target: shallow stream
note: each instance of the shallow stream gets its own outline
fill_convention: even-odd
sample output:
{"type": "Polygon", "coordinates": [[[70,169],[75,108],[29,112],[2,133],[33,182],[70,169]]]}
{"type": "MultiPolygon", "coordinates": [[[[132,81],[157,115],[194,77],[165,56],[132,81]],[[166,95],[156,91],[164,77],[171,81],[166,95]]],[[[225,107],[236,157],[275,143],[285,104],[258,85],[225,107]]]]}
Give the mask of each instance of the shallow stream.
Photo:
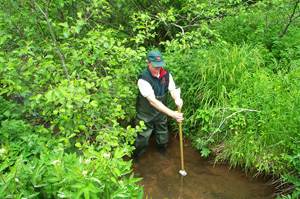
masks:
{"type": "Polygon", "coordinates": [[[186,141],[184,141],[184,168],[187,174],[184,178],[179,172],[181,170],[180,147],[178,136],[171,135],[168,150],[167,148],[168,157],[163,156],[157,152],[154,137],[151,135],[150,143],[147,152],[141,155],[140,159],[140,163],[137,169],[141,174],[143,179],[137,183],[144,186],[144,195],[150,199],[207,199],[266,199],[271,198],[274,191],[269,185],[269,179],[251,179],[251,175],[247,176],[244,171],[229,169],[228,165],[214,165],[212,159],[206,159],[202,158],[200,153],[186,141]]]}

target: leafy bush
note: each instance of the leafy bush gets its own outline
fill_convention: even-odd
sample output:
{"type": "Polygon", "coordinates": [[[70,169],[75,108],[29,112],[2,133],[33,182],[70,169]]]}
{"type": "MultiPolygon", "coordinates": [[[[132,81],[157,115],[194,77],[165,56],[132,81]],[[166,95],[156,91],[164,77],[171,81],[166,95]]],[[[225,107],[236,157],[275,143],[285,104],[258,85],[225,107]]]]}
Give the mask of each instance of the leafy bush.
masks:
{"type": "MultiPolygon", "coordinates": [[[[121,157],[128,153],[125,148],[119,148],[113,151],[113,153],[103,150],[97,153],[91,146],[82,156],[78,157],[76,153],[69,154],[64,152],[63,148],[46,152],[42,152],[39,157],[35,157],[30,161],[21,154],[12,166],[9,166],[9,172],[0,175],[2,179],[0,197],[29,198],[39,197],[46,198],[130,198],[136,196],[142,198],[142,188],[134,183],[140,180],[139,178],[133,178],[133,173],[128,177],[124,176],[131,172],[131,162],[124,162],[121,157]]],[[[9,158],[5,155],[11,151],[5,151],[5,154],[1,154],[1,158],[5,160],[9,158]]],[[[1,166],[2,170],[7,168],[1,166]]]]}
{"type": "MultiPolygon", "coordinates": [[[[46,9],[33,2],[25,4],[14,2],[14,10],[9,14],[19,19],[16,25],[10,20],[6,20],[5,31],[0,33],[7,38],[1,40],[4,51],[0,51],[1,95],[14,96],[12,95],[31,96],[25,99],[20,113],[13,108],[14,104],[4,104],[0,133],[1,138],[1,197],[30,198],[38,197],[47,198],[124,198],[143,197],[143,192],[141,187],[134,183],[141,179],[132,178],[130,167],[132,163],[123,161],[122,156],[130,156],[133,149],[134,138],[139,127],[134,128],[129,125],[135,113],[135,72],[137,68],[135,65],[145,54],[146,49],[141,47],[136,50],[125,47],[126,39],[116,37],[118,30],[108,29],[90,24],[86,12],[92,11],[97,14],[93,19],[98,20],[107,13],[102,8],[104,1],[91,4],[82,2],[82,11],[66,13],[73,9],[69,1],[62,4],[53,0],[46,9]],[[13,32],[15,25],[22,27],[29,27],[23,32],[13,32]],[[16,9],[21,9],[25,12],[18,13],[16,9]],[[30,5],[35,9],[25,9],[30,5]],[[57,8],[62,15],[57,15],[57,8]],[[28,37],[22,37],[26,33],[28,37]],[[15,42],[10,41],[13,37],[15,42]],[[42,11],[48,9],[46,13],[42,11]]],[[[1,11],[1,17],[7,19],[5,9],[1,11]]],[[[9,5],[4,4],[3,8],[9,5]]]]}
{"type": "Polygon", "coordinates": [[[49,198],[129,198],[133,197],[142,198],[143,194],[142,188],[135,184],[140,178],[133,178],[131,167],[131,162],[124,162],[122,157],[126,155],[130,156],[132,148],[132,138],[137,130],[127,126],[126,136],[122,138],[119,130],[111,128],[111,132],[119,133],[117,134],[99,133],[99,144],[86,142],[85,144],[75,144],[82,150],[77,150],[69,144],[81,138],[76,139],[73,135],[67,137],[61,136],[51,136],[48,129],[41,125],[36,125],[32,126],[23,120],[15,119],[21,117],[15,112],[10,118],[8,112],[14,110],[10,108],[18,105],[2,100],[6,106],[1,110],[7,113],[8,118],[2,120],[0,130],[1,142],[0,157],[1,165],[0,170],[1,180],[0,184],[1,186],[0,197],[27,198],[36,198],[36,197],[49,198]],[[115,139],[117,135],[121,139],[115,139]]]}

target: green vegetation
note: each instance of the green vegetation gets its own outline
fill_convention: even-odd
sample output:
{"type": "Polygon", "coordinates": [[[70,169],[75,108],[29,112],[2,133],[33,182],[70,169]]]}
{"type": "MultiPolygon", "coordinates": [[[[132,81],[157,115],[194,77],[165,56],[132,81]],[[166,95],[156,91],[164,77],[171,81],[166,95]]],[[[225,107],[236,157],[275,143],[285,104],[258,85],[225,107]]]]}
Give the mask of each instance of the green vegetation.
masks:
{"type": "MultiPolygon", "coordinates": [[[[133,178],[131,163],[123,160],[123,156],[131,156],[135,135],[142,127],[131,126],[135,118],[136,78],[145,67],[145,56],[148,50],[156,48],[161,50],[178,86],[182,87],[185,137],[191,139],[204,158],[212,154],[216,155],[216,162],[223,161],[257,175],[271,175],[278,179],[278,198],[298,198],[300,194],[300,137],[299,133],[300,107],[300,58],[299,23],[300,1],[265,0],[257,1],[228,0],[202,1],[183,0],[135,1],[122,0],[118,1],[102,0],[89,1],[61,0],[44,1],[38,0],[9,0],[0,2],[0,162],[0,198],[143,198],[143,187],[136,184],[141,178],[133,178]]],[[[176,121],[170,120],[173,128],[177,128],[176,121]]]]}

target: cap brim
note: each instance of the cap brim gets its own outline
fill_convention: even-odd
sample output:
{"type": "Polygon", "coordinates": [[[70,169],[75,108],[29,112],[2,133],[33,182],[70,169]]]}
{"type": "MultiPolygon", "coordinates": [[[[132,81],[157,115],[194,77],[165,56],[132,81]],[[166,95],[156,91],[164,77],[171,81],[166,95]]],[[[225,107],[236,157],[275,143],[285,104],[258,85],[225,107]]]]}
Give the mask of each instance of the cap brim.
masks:
{"type": "Polygon", "coordinates": [[[155,61],[150,62],[152,63],[154,67],[162,67],[166,65],[166,62],[165,64],[164,60],[163,60],[159,62],[153,62],[155,61]]]}

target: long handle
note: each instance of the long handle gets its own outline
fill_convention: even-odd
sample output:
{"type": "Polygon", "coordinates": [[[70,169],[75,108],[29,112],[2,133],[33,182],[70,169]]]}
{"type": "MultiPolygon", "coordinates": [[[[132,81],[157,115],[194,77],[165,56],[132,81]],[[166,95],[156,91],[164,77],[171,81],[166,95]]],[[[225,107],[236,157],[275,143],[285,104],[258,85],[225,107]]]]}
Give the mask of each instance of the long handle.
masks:
{"type": "MultiPolygon", "coordinates": [[[[183,123],[179,122],[179,129],[180,143],[181,160],[181,163],[182,171],[186,171],[184,169],[184,161],[183,152],[183,148],[182,133],[182,124],[183,123]]],[[[181,109],[179,105],[178,108],[178,112],[181,113],[181,109]]]]}

